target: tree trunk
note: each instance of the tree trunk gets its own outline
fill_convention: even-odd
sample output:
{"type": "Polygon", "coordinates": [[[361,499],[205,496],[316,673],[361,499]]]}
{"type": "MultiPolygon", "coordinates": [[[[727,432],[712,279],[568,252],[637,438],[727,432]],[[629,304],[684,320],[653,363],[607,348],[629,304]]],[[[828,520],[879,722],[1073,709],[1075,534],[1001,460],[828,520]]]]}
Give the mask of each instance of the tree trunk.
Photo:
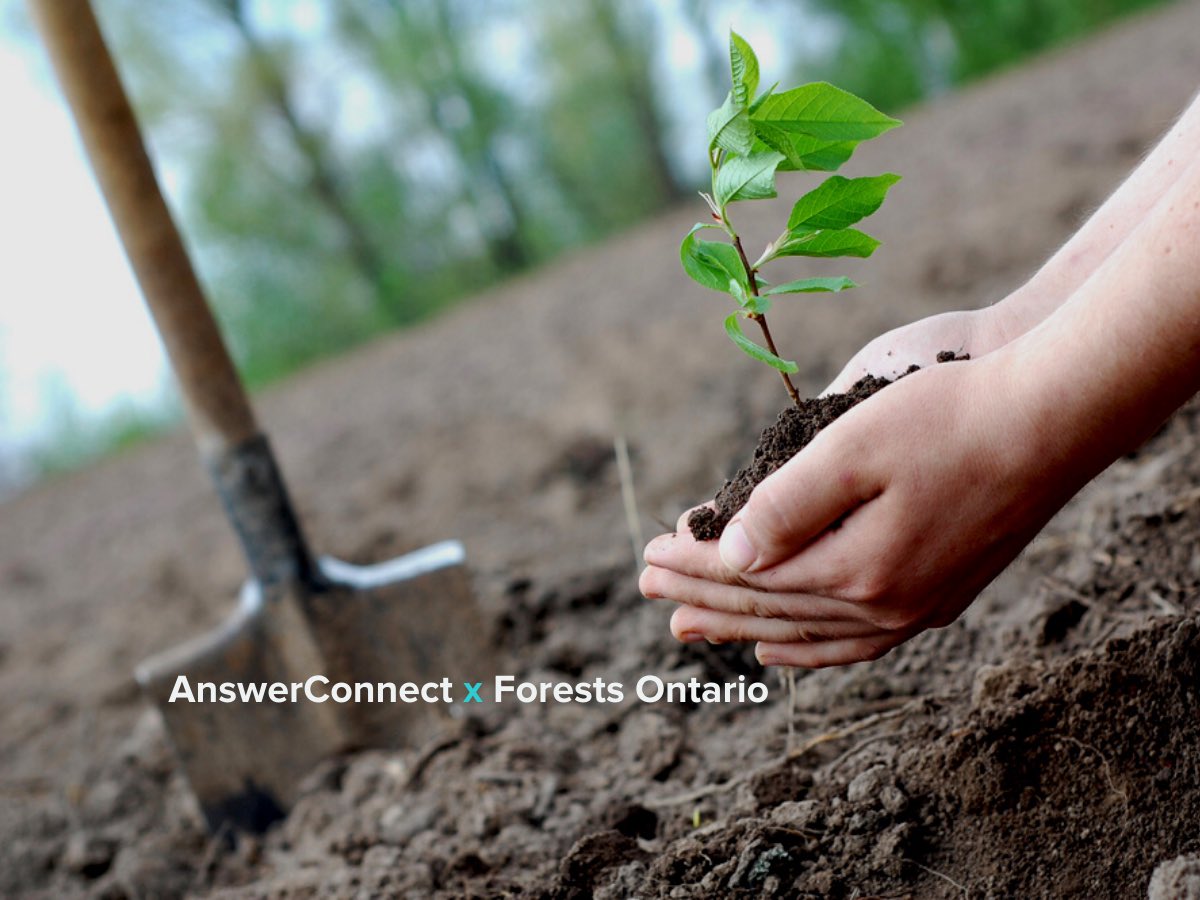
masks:
{"type": "Polygon", "coordinates": [[[250,26],[242,0],[223,0],[222,5],[246,45],[258,75],[272,105],[284,124],[294,144],[309,166],[312,193],[342,233],[348,254],[363,279],[370,285],[380,311],[391,321],[401,321],[405,314],[405,308],[389,277],[390,267],[375,247],[366,229],[354,212],[319,136],[298,119],[285,74],[250,26]]]}
{"type": "Polygon", "coordinates": [[[643,143],[646,164],[657,194],[663,204],[682,198],[685,190],[677,181],[664,146],[666,130],[652,91],[648,59],[622,34],[612,0],[589,0],[593,17],[615,63],[618,77],[643,143]]]}

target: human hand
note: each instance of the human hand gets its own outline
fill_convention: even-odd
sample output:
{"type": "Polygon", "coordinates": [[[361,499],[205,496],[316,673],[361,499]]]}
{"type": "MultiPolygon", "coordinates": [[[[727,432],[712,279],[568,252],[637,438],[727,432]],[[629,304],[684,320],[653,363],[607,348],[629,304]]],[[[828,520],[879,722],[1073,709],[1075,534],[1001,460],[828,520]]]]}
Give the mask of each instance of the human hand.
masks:
{"type": "Polygon", "coordinates": [[[1008,339],[999,313],[999,307],[989,307],[978,310],[955,311],[930,316],[894,329],[876,337],[855,354],[823,393],[844,393],[865,375],[895,378],[915,364],[923,368],[935,364],[937,356],[941,351],[952,351],[958,354],[978,358],[1002,345],[1008,339]]]}
{"type": "Polygon", "coordinates": [[[941,364],[910,375],[849,411],[758,486],[717,542],[696,542],[686,530],[658,537],[647,546],[641,588],[646,596],[682,603],[672,618],[672,631],[681,641],[758,641],[757,654],[762,663],[815,667],[874,659],[923,629],[948,625],[1014,557],[1087,477],[1074,474],[1060,436],[1026,408],[1027,391],[1015,389],[1013,354],[993,354],[978,360],[941,364]]]}
{"type": "MultiPolygon", "coordinates": [[[[1200,159],[1179,151],[1200,124],[1200,100],[1148,162],[1028,284],[1000,305],[997,349],[961,348],[979,358],[925,368],[861,403],[820,433],[804,450],[759,485],[715,547],[682,533],[661,536],[648,544],[641,586],[646,596],[679,601],[671,627],[680,640],[757,641],[759,659],[767,664],[822,666],[875,658],[914,633],[951,622],[1079,487],[1119,456],[1147,438],[1173,410],[1200,389],[1200,258],[1193,251],[1200,241],[1200,159]],[[1176,158],[1192,161],[1169,172],[1176,158]]],[[[912,332],[935,331],[930,320],[912,332]]]]}

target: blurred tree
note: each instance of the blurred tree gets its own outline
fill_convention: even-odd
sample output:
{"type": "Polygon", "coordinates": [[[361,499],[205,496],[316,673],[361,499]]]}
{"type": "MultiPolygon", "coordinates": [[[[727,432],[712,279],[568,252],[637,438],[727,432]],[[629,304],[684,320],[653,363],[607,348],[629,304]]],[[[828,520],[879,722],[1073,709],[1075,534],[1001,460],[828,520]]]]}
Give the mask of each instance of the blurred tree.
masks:
{"type": "Polygon", "coordinates": [[[718,40],[712,25],[712,0],[688,0],[681,4],[681,11],[693,32],[699,45],[701,57],[701,66],[710,96],[708,105],[714,108],[721,104],[730,87],[729,59],[726,40],[718,40]]]}
{"type": "Polygon", "coordinates": [[[301,121],[296,110],[287,62],[286,48],[273,49],[260,37],[248,16],[244,0],[212,0],[228,17],[245,44],[250,75],[257,82],[254,86],[283,125],[295,149],[307,164],[309,190],[341,233],[349,256],[363,279],[372,288],[380,312],[396,322],[406,319],[399,288],[402,280],[377,249],[360,214],[353,208],[324,137],[314,128],[301,121]]]}
{"type": "Polygon", "coordinates": [[[831,81],[885,109],[898,110],[922,97],[940,92],[948,86],[951,75],[946,69],[954,62],[940,57],[939,49],[953,53],[953,47],[939,41],[945,34],[943,21],[933,13],[932,5],[936,0],[814,0],[814,4],[841,24],[845,37],[829,48],[826,55],[799,63],[801,79],[816,78],[831,81]]]}
{"type": "Polygon", "coordinates": [[[617,84],[622,92],[635,121],[640,144],[645,155],[650,180],[661,203],[669,203],[681,197],[686,191],[676,180],[666,147],[669,140],[669,131],[657,104],[654,91],[655,81],[652,64],[657,33],[651,5],[609,0],[586,0],[594,25],[594,33],[604,44],[612,60],[617,84]],[[628,25],[622,21],[622,15],[629,19],[628,25]]]}
{"type": "Polygon", "coordinates": [[[490,83],[464,56],[462,44],[469,39],[475,23],[449,0],[366,2],[340,3],[336,14],[343,36],[358,49],[384,85],[386,93],[409,111],[407,126],[432,136],[432,145],[451,157],[454,183],[451,193],[452,204],[465,204],[473,211],[476,226],[494,270],[501,273],[512,272],[530,264],[538,254],[530,244],[530,226],[520,187],[499,157],[498,146],[514,117],[510,100],[490,83]]]}
{"type": "Polygon", "coordinates": [[[1091,30],[1131,11],[1155,5],[1162,0],[1094,0],[1085,4],[1070,0],[831,0],[812,0],[813,6],[842,23],[844,35],[821,64],[822,77],[829,78],[883,106],[894,108],[992,72],[997,68],[1091,30]]]}
{"type": "Polygon", "coordinates": [[[563,4],[542,0],[535,5],[537,98],[534,130],[546,171],[570,198],[570,203],[584,221],[583,237],[592,237],[632,224],[657,209],[679,192],[673,181],[665,183],[666,155],[650,146],[664,138],[646,133],[628,97],[628,73],[622,72],[609,39],[600,35],[601,23],[590,4],[563,4]]]}
{"type": "MultiPolygon", "coordinates": [[[[464,56],[464,45],[470,41],[470,25],[478,21],[478,9],[466,9],[450,0],[427,0],[435,25],[436,43],[443,62],[443,81],[448,91],[437,99],[436,108],[442,130],[453,136],[465,166],[477,188],[475,199],[479,205],[490,192],[503,218],[490,244],[493,260],[502,273],[526,267],[536,256],[528,244],[530,226],[518,188],[499,159],[497,143],[504,135],[505,125],[514,119],[512,102],[489,84],[464,56]],[[460,103],[461,114],[456,119],[454,109],[460,103]]],[[[397,11],[405,7],[405,0],[390,0],[397,11]]]]}
{"type": "MultiPolygon", "coordinates": [[[[394,224],[372,217],[358,194],[374,163],[371,153],[334,154],[332,144],[334,105],[318,117],[300,115],[293,100],[305,66],[300,38],[277,30],[268,41],[257,30],[244,7],[235,9],[223,0],[205,0],[144,6],[134,0],[102,0],[100,10],[167,187],[182,213],[182,224],[202,277],[248,380],[254,385],[276,378],[315,358],[340,351],[393,323],[416,320],[431,307],[422,295],[406,297],[407,257],[379,250],[393,240],[394,224]],[[246,16],[245,33],[233,17],[246,16]]],[[[402,185],[393,179],[385,206],[402,206],[402,185]]]]}

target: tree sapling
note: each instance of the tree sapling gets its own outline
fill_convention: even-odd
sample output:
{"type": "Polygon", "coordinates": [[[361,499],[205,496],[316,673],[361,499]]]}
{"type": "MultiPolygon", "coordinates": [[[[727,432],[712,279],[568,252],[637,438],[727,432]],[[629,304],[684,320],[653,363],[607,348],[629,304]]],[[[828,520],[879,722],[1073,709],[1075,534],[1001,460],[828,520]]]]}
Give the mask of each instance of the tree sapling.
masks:
{"type": "Polygon", "coordinates": [[[729,33],[732,88],[722,105],[708,116],[708,153],[712,174],[711,192],[701,194],[710,208],[713,221],[696,224],[683,239],[680,252],[683,268],[699,285],[731,295],[739,308],[724,320],[727,334],[744,353],[778,370],[794,404],[802,402],[789,376],[798,370],[796,363],[780,357],[765,318],[774,297],[789,294],[842,291],[857,286],[847,277],[812,277],[771,286],[760,274],[766,264],[782,257],[869,257],[880,242],[851,226],[880,208],[890,187],[900,179],[893,174],[848,179],[834,174],[796,202],[783,230],[751,264],[728,212],[732,202],[777,197],[775,181],[777,171],[836,171],[852,154],[857,145],[902,124],[856,96],[824,82],[810,83],[777,94],[775,85],[758,95],[759,63],[750,45],[738,33],[729,33]],[[741,328],[742,317],[758,323],[766,346],[750,341],[741,328]],[[702,240],[699,235],[704,229],[723,229],[730,242],[702,240]]]}
{"type": "Polygon", "coordinates": [[[792,402],[763,434],[753,460],[719,491],[713,504],[694,509],[687,522],[696,540],[714,540],[760,482],[802,448],[821,428],[890,382],[868,375],[847,392],[802,401],[790,377],[799,367],[781,356],[765,319],[773,299],[790,294],[842,291],[857,286],[847,277],[811,277],[772,285],[762,275],[763,266],[783,257],[870,257],[880,242],[852,226],[877,211],[899,176],[892,174],[853,178],[833,175],[795,202],[784,228],[752,263],[729,214],[732,203],[777,197],[775,182],[777,171],[836,171],[861,143],[902,124],[856,96],[824,82],[811,83],[778,93],[775,85],[758,95],[759,63],[749,44],[736,33],[730,32],[731,90],[722,105],[708,116],[708,155],[712,173],[711,192],[701,194],[710,208],[712,220],[695,225],[684,238],[680,252],[684,271],[701,285],[732,296],[738,308],[725,319],[725,332],[744,353],[778,370],[792,402]],[[746,337],[740,320],[753,320],[760,328],[765,346],[746,337]],[[707,229],[723,230],[729,241],[702,240],[700,234],[707,229]]]}

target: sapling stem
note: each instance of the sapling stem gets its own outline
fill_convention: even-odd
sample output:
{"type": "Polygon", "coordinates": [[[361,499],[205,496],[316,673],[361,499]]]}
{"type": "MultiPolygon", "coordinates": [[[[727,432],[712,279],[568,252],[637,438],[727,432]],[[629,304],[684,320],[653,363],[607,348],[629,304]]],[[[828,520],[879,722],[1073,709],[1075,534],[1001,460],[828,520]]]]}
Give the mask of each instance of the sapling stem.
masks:
{"type": "MultiPolygon", "coordinates": [[[[772,354],[779,355],[778,351],[775,345],[764,314],[750,314],[750,318],[758,323],[762,332],[766,345],[772,354]]],[[[797,406],[801,405],[801,399],[797,390],[786,372],[780,372],[781,378],[792,401],[797,406]]]]}
{"type": "MultiPolygon", "coordinates": [[[[733,230],[726,216],[725,223],[729,227],[733,244],[745,269],[750,293],[754,296],[759,296],[756,274],[756,270],[751,266],[746,255],[740,238],[733,230]]],[[[773,355],[779,355],[764,314],[760,313],[751,313],[747,316],[760,326],[767,347],[773,355]]],[[[798,406],[802,403],[800,396],[788,373],[782,371],[779,373],[792,402],[798,406]]]]}

